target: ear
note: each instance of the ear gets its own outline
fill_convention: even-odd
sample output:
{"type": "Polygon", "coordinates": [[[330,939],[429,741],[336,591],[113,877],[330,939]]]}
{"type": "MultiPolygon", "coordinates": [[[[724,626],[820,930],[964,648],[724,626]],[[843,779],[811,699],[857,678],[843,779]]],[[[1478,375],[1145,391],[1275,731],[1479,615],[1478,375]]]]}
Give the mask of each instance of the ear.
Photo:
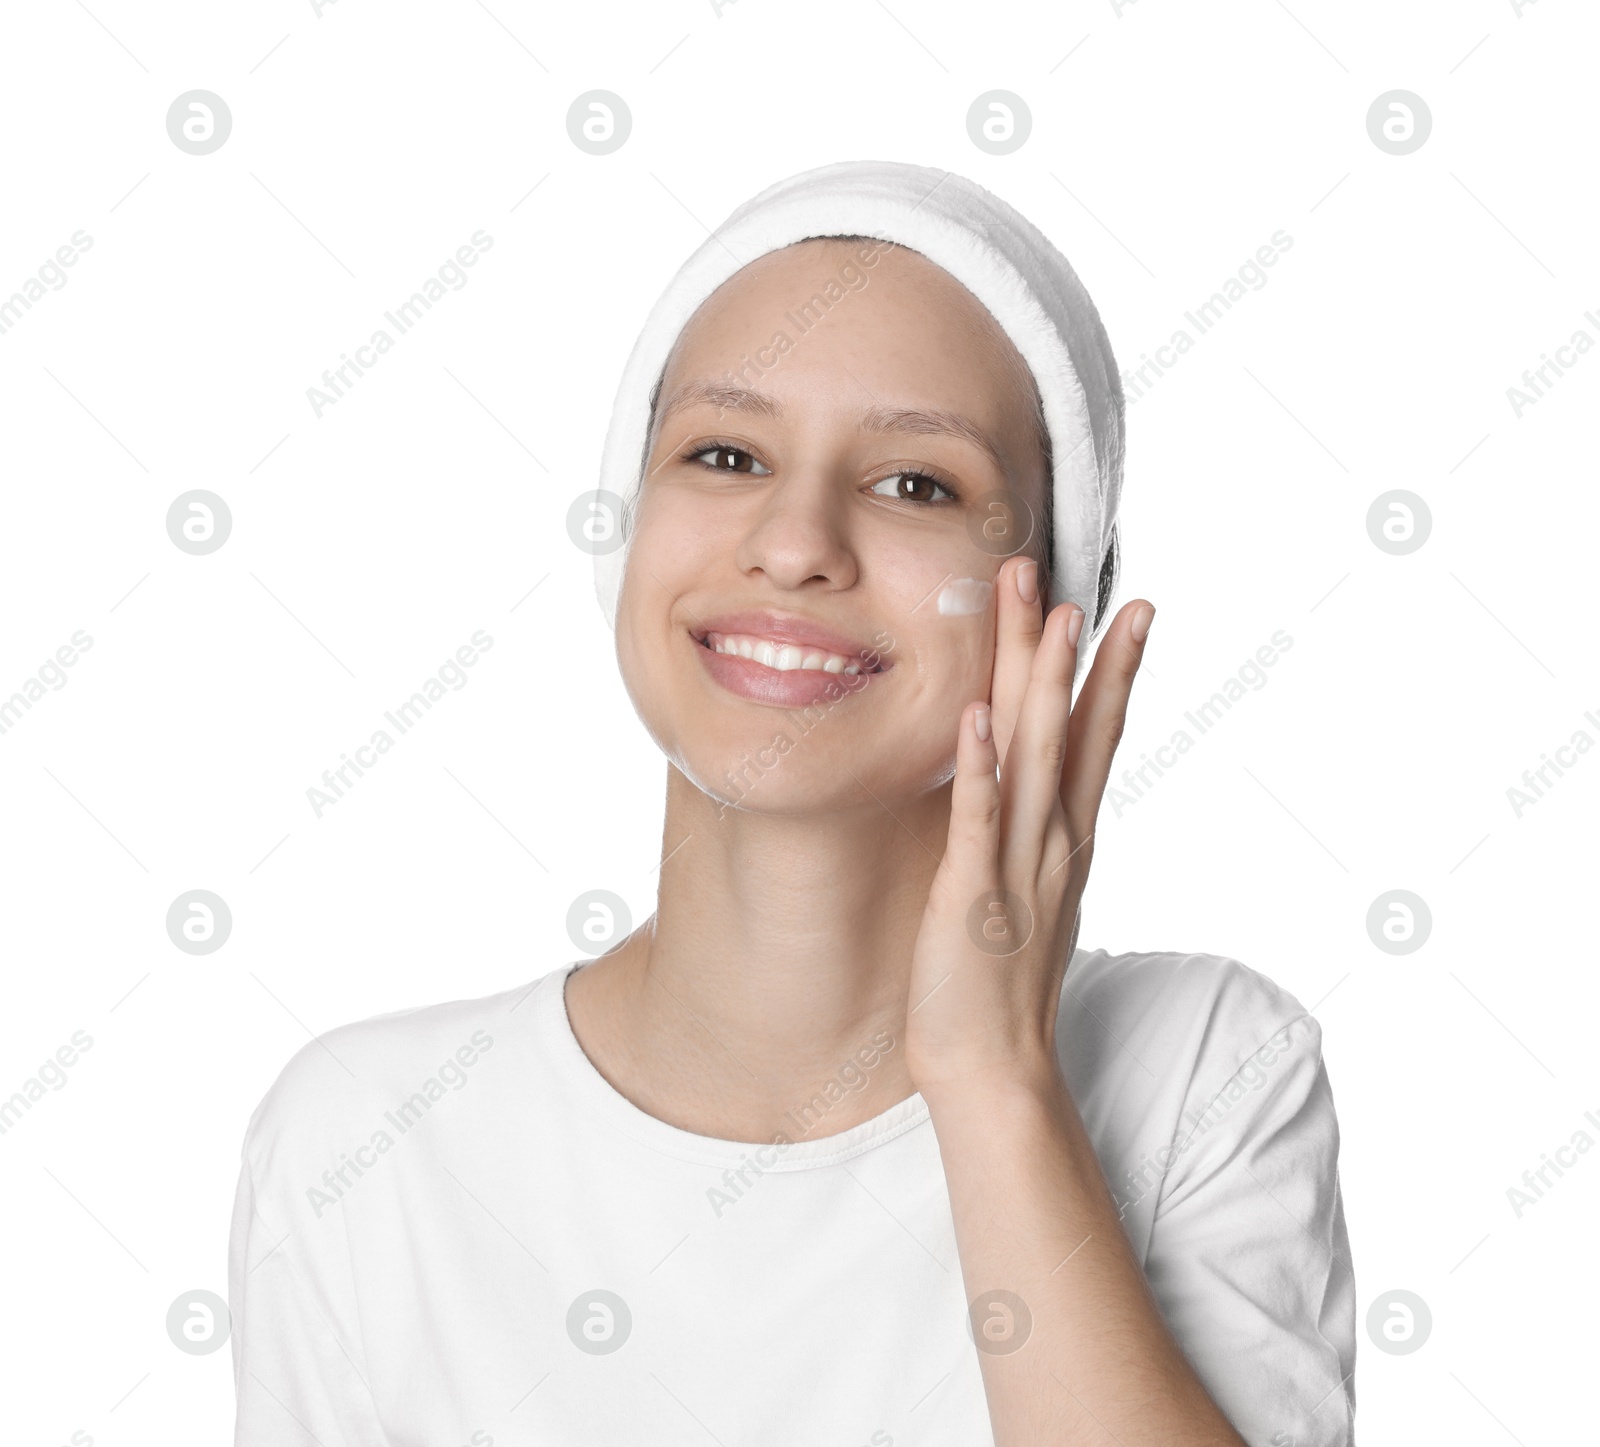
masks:
{"type": "Polygon", "coordinates": [[[1111,607],[1120,577],[1120,553],[1118,525],[1114,524],[1111,531],[1099,572],[1096,593],[1096,610],[1090,632],[1090,638],[1097,637],[1111,617],[1111,607]]]}

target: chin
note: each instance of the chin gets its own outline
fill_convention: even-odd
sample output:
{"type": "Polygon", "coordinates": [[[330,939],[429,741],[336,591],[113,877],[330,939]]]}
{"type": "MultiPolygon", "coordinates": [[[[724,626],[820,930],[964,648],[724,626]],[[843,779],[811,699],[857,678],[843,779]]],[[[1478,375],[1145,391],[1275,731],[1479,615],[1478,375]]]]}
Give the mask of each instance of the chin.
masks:
{"type": "MultiPolygon", "coordinates": [[[[796,718],[781,716],[738,730],[738,737],[711,748],[702,734],[691,748],[671,753],[675,766],[712,804],[718,819],[734,812],[796,818],[839,813],[866,808],[880,814],[886,808],[895,813],[951,780],[955,765],[954,753],[923,758],[907,752],[901,739],[887,740],[880,747],[866,748],[839,729],[827,738],[807,736],[796,718]]],[[[815,731],[827,735],[830,726],[825,722],[815,731]]]]}

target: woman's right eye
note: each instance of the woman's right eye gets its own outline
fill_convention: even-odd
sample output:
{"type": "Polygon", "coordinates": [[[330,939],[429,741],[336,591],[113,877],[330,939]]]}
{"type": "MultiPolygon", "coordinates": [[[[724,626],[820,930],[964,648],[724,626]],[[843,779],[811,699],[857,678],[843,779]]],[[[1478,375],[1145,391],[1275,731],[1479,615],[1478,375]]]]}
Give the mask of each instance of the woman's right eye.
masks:
{"type": "Polygon", "coordinates": [[[686,455],[688,461],[711,459],[703,464],[713,470],[749,472],[753,475],[769,475],[769,470],[763,467],[748,451],[724,444],[714,444],[686,455]]]}

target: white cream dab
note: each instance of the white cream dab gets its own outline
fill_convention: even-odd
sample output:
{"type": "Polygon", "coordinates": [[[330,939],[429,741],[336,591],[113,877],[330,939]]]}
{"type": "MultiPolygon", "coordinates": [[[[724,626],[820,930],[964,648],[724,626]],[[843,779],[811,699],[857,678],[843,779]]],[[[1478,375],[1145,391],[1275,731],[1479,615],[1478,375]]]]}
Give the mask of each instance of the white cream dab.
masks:
{"type": "Polygon", "coordinates": [[[983,613],[987,608],[993,589],[992,582],[975,578],[956,578],[946,584],[939,594],[938,610],[941,615],[967,615],[983,613]]]}

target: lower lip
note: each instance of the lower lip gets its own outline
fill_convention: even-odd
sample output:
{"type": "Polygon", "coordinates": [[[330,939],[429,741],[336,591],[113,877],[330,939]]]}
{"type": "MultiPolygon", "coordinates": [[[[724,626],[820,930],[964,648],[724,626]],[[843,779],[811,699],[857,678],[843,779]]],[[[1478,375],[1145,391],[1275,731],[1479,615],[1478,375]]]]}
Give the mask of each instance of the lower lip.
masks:
{"type": "Polygon", "coordinates": [[[777,670],[757,661],[734,654],[719,653],[690,638],[713,680],[733,694],[757,703],[783,707],[802,707],[825,700],[836,701],[851,693],[860,694],[888,672],[848,674],[815,669],[777,670]]]}

